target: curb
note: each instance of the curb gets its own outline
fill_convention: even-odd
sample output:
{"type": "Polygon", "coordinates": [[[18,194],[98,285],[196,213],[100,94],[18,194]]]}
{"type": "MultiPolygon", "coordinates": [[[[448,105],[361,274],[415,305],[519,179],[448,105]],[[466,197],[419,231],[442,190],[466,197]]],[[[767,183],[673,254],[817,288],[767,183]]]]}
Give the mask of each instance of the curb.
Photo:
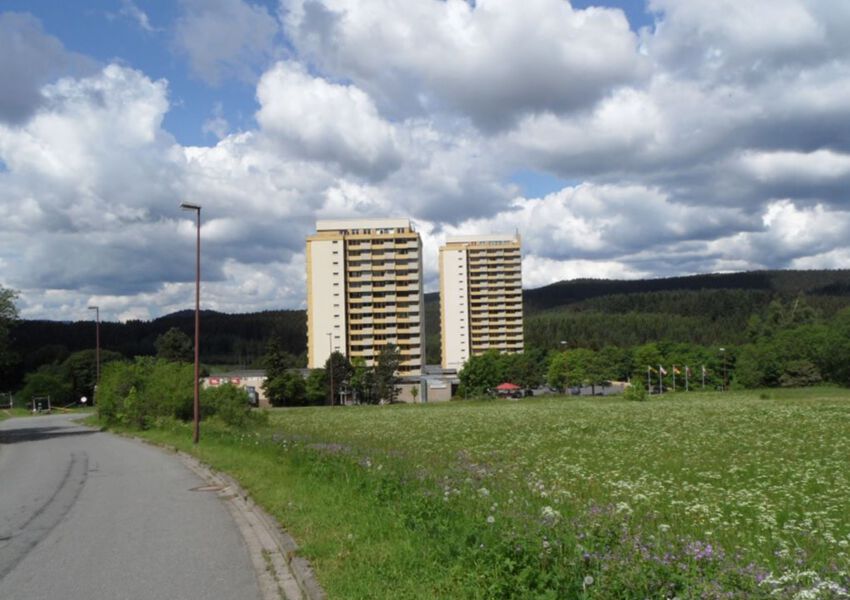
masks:
{"type": "Polygon", "coordinates": [[[193,456],[177,450],[177,454],[186,465],[203,479],[214,485],[223,485],[222,489],[218,492],[234,513],[234,508],[241,514],[233,516],[246,518],[259,535],[264,546],[263,551],[266,556],[266,571],[270,570],[269,563],[274,566],[274,576],[280,593],[276,597],[284,597],[288,600],[327,600],[327,595],[318,582],[308,561],[297,555],[299,547],[295,541],[279,524],[274,518],[252,500],[245,490],[231,477],[225,473],[216,472],[193,456]]]}

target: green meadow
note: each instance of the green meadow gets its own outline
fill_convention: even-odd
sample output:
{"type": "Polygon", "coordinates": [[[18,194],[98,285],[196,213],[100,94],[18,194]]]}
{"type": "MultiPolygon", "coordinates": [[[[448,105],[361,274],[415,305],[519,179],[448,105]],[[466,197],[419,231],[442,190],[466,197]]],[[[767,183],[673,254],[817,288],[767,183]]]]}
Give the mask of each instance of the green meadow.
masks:
{"type": "MultiPolygon", "coordinates": [[[[212,420],[204,423],[201,444],[194,452],[218,469],[230,472],[294,535],[332,598],[846,598],[850,575],[850,392],[833,388],[755,392],[670,394],[644,402],[596,398],[549,398],[514,401],[467,401],[438,404],[286,409],[272,411],[267,425],[236,432],[212,420]]],[[[144,436],[191,450],[189,426],[164,420],[144,436]]]]}

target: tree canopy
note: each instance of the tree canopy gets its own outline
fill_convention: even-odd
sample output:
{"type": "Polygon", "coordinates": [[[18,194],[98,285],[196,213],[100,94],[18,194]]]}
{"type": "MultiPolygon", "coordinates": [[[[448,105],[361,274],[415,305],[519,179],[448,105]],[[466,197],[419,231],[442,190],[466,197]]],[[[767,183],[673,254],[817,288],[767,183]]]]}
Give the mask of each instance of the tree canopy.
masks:
{"type": "Polygon", "coordinates": [[[172,327],[166,332],[158,337],[154,343],[157,353],[157,357],[170,361],[179,362],[193,362],[194,358],[194,342],[189,336],[176,327],[172,327]]]}

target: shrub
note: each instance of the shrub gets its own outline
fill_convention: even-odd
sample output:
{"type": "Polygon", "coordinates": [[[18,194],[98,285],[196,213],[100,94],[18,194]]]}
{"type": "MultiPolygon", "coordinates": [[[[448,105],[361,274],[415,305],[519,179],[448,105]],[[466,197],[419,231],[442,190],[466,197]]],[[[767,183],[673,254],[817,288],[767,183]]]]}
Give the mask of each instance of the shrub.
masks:
{"type": "Polygon", "coordinates": [[[643,402],[648,400],[648,395],[644,386],[638,381],[625,388],[623,396],[626,400],[643,402]]]}
{"type": "Polygon", "coordinates": [[[144,428],[153,419],[160,417],[171,417],[186,420],[193,417],[193,380],[194,374],[193,365],[173,363],[148,357],[137,357],[132,363],[116,362],[108,364],[103,372],[97,400],[98,414],[106,421],[118,421],[131,426],[144,428]]]}
{"type": "Polygon", "coordinates": [[[806,360],[792,360],[785,364],[784,371],[779,380],[782,387],[804,387],[816,385],[822,382],[822,378],[817,366],[810,361],[806,360]]]}
{"type": "Polygon", "coordinates": [[[230,384],[225,384],[220,386],[204,389],[201,398],[201,403],[204,414],[213,414],[217,416],[228,425],[239,428],[246,426],[252,419],[252,415],[247,392],[243,389],[230,384]]]}

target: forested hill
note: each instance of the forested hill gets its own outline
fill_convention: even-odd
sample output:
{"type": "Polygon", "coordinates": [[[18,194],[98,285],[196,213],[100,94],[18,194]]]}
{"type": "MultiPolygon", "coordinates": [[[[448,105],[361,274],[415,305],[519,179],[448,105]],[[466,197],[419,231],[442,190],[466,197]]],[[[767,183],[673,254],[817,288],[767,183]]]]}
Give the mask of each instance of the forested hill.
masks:
{"type": "MultiPolygon", "coordinates": [[[[277,337],[285,349],[296,355],[306,352],[306,318],[304,310],[288,310],[240,314],[226,314],[213,311],[202,311],[201,324],[201,360],[208,364],[225,364],[244,367],[257,367],[270,337],[277,337]]],[[[25,320],[17,323],[12,330],[13,349],[21,359],[13,375],[14,383],[20,381],[23,375],[42,364],[61,362],[71,353],[92,348],[95,340],[95,324],[93,320],[70,322],[39,320],[25,320]]],[[[167,315],[151,321],[130,321],[123,323],[105,322],[101,323],[101,344],[103,348],[120,353],[127,357],[155,354],[154,341],[173,326],[190,336],[194,336],[194,311],[186,310],[167,315]]]]}
{"type": "Polygon", "coordinates": [[[557,347],[562,340],[579,347],[598,348],[608,345],[627,347],[655,341],[709,345],[746,343],[751,317],[763,315],[773,300],[807,305],[825,318],[850,305],[850,270],[810,271],[767,271],[701,275],[649,280],[578,280],[561,282],[525,292],[525,341],[528,346],[557,347]]]}
{"type": "Polygon", "coordinates": [[[745,290],[785,296],[802,294],[809,295],[831,295],[850,296],[850,270],[786,270],[782,271],[761,271],[721,274],[705,274],[681,277],[639,280],[580,279],[556,283],[524,292],[524,304],[527,313],[568,305],[595,298],[606,296],[642,294],[656,292],[722,290],[745,290]]]}
{"type": "MultiPolygon", "coordinates": [[[[526,347],[556,348],[564,340],[572,346],[598,348],[608,345],[627,347],[652,341],[685,342],[707,345],[745,343],[750,316],[763,314],[771,300],[802,301],[826,317],[850,304],[850,270],[814,271],[767,271],[704,275],[646,280],[572,280],[524,291],[526,347]]],[[[204,310],[202,320],[202,360],[208,364],[223,364],[247,367],[258,366],[269,338],[278,337],[283,349],[299,357],[306,350],[306,317],[303,309],[230,315],[204,310]]],[[[94,342],[94,322],[20,321],[12,331],[13,347],[21,359],[13,375],[14,383],[42,363],[60,362],[72,352],[91,348],[94,342]]],[[[146,322],[102,323],[102,347],[129,356],[155,354],[154,340],[173,326],[192,336],[194,312],[186,310],[146,322]]],[[[426,294],[427,361],[432,364],[440,361],[438,294],[426,294]]]]}

